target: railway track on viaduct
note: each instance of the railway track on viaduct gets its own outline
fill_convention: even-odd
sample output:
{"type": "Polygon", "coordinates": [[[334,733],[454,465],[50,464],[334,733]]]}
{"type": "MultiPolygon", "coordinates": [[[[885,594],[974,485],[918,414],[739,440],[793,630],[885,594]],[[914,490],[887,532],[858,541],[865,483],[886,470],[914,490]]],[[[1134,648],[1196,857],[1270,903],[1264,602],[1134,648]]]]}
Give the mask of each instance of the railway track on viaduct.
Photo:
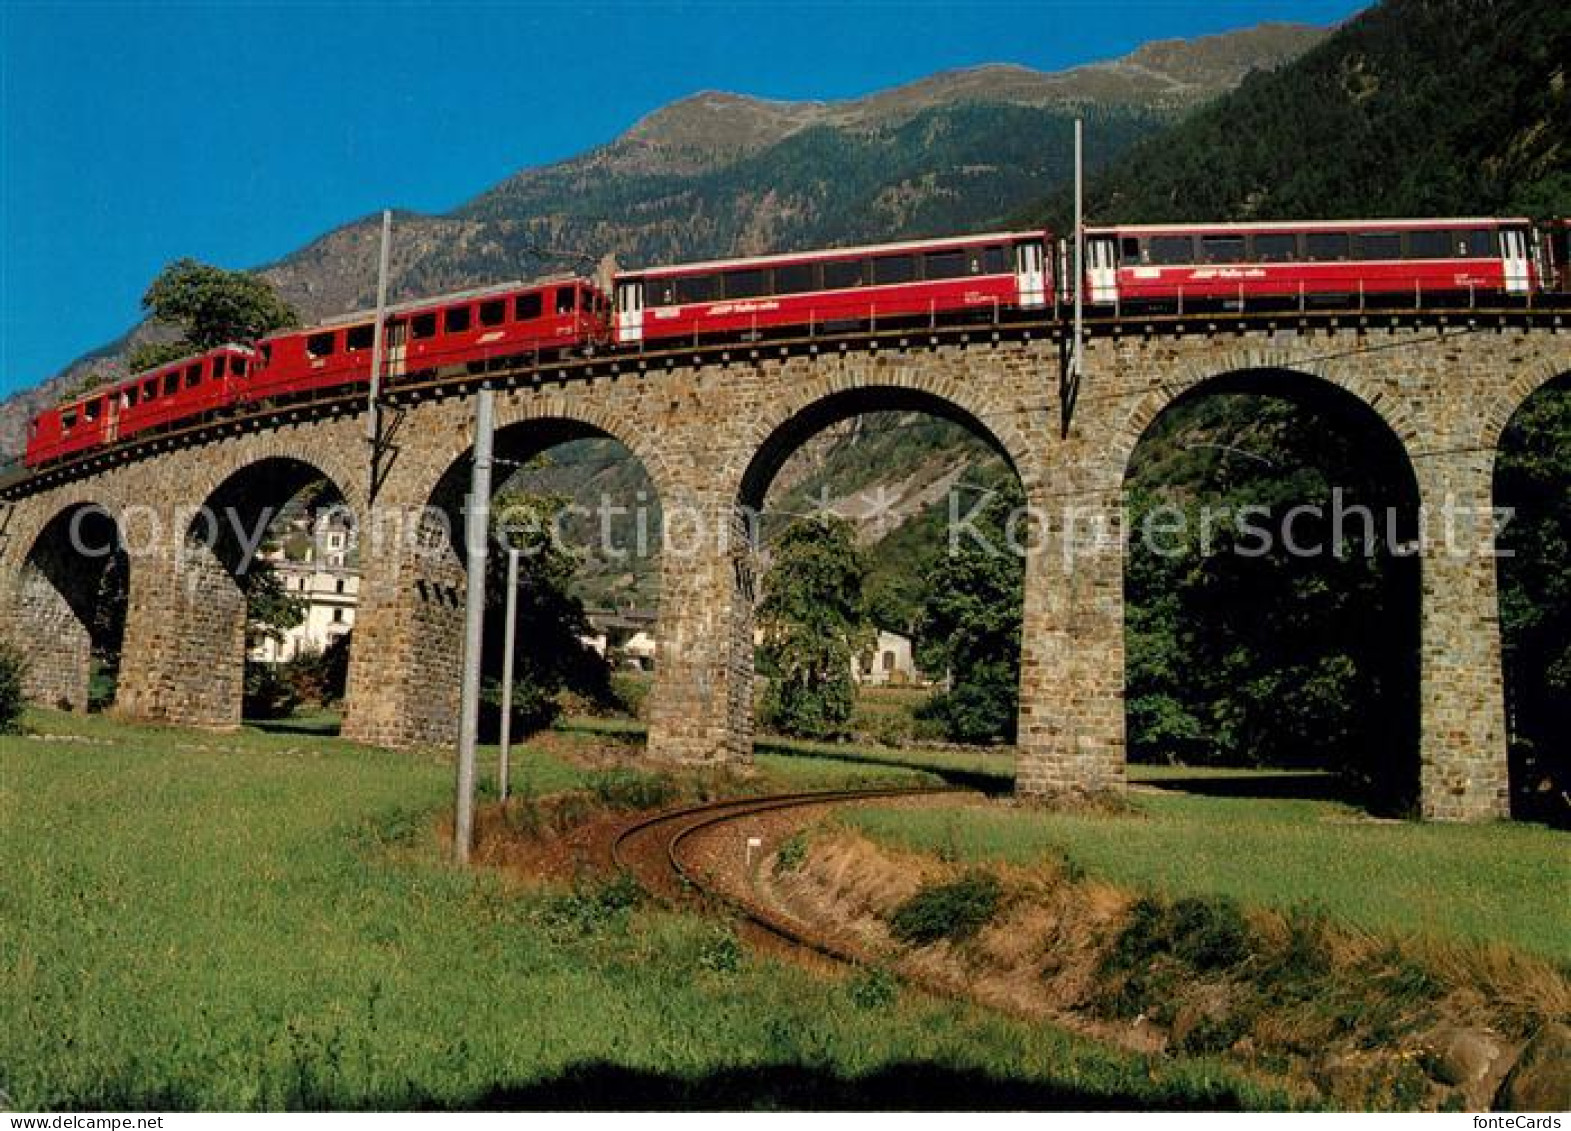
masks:
{"type": "Polygon", "coordinates": [[[695,859],[694,847],[700,838],[726,825],[762,816],[813,807],[879,800],[966,793],[961,788],[941,787],[876,788],[816,791],[724,800],[660,812],[629,825],[616,835],[610,848],[613,865],[650,895],[667,906],[701,905],[733,913],[741,922],[743,933],[750,941],[836,963],[859,965],[865,958],[855,947],[796,922],[790,921],[751,898],[723,889],[695,859]]]}

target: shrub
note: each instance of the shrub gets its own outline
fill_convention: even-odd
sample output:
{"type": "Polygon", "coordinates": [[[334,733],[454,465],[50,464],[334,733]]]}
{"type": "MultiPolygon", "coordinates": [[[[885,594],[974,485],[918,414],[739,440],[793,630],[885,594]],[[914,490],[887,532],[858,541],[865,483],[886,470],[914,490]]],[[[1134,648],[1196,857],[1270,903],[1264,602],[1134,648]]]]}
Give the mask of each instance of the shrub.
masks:
{"type": "Polygon", "coordinates": [[[807,857],[808,843],[805,833],[799,831],[782,843],[776,854],[773,870],[775,875],[779,876],[799,870],[807,857]]]}
{"type": "Polygon", "coordinates": [[[650,774],[624,768],[619,768],[593,773],[588,780],[588,788],[601,803],[611,808],[635,810],[656,809],[670,804],[678,794],[677,784],[665,774],[650,774]]]}
{"type": "Polygon", "coordinates": [[[21,718],[25,704],[23,692],[24,659],[18,651],[8,644],[0,643],[0,733],[17,733],[21,728],[21,718]]]}
{"type": "Polygon", "coordinates": [[[624,927],[629,914],[641,901],[642,893],[636,882],[627,874],[620,874],[602,885],[577,887],[573,892],[549,900],[539,913],[540,922],[550,932],[558,936],[588,937],[624,927]]]}
{"type": "Polygon", "coordinates": [[[274,719],[288,717],[300,704],[299,694],[281,665],[247,660],[244,677],[243,714],[248,719],[274,719]]]}
{"type": "Polygon", "coordinates": [[[848,993],[853,1004],[860,1009],[871,1010],[887,1008],[897,1000],[900,989],[899,977],[885,967],[867,967],[858,972],[848,984],[848,993]]]}
{"type": "Polygon", "coordinates": [[[1213,972],[1237,965],[1251,954],[1250,934],[1236,903],[1224,897],[1189,897],[1170,904],[1156,897],[1142,897],[1131,909],[1130,918],[1107,957],[1106,968],[1113,971],[1128,971],[1143,967],[1164,956],[1170,956],[1199,972],[1213,972]]]}
{"type": "Polygon", "coordinates": [[[896,938],[910,945],[927,946],[942,940],[961,941],[972,937],[996,915],[1002,903],[1002,886],[996,877],[986,871],[974,870],[949,883],[924,887],[898,907],[890,918],[891,929],[896,938]]]}
{"type": "Polygon", "coordinates": [[[727,927],[720,927],[713,930],[705,939],[700,948],[697,961],[700,968],[716,973],[729,974],[737,972],[742,964],[743,953],[741,944],[734,931],[727,927]]]}

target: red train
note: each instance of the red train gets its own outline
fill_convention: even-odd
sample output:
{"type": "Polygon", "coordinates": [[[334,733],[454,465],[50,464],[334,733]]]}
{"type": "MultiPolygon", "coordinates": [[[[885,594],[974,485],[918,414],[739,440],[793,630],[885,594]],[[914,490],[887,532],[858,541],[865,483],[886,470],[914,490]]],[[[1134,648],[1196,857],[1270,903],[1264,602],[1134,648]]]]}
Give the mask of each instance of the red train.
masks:
{"type": "MultiPolygon", "coordinates": [[[[387,312],[384,378],[394,385],[461,369],[478,373],[495,364],[528,364],[594,349],[644,349],[683,343],[799,336],[851,328],[1036,317],[1072,297],[1071,280],[1054,271],[1052,233],[1027,230],[681,265],[620,273],[611,280],[615,302],[593,281],[577,278],[530,285],[512,284],[401,304],[387,312]]],[[[1571,291],[1570,223],[1561,220],[1538,230],[1526,219],[1450,219],[1096,227],[1087,230],[1083,294],[1092,314],[1209,308],[1478,304],[1493,299],[1521,299],[1543,290],[1571,291]]],[[[257,343],[229,345],[155,369],[42,413],[32,421],[24,463],[34,469],[150,432],[258,405],[310,398],[368,383],[375,315],[361,313],[309,328],[272,334],[257,343]]]]}

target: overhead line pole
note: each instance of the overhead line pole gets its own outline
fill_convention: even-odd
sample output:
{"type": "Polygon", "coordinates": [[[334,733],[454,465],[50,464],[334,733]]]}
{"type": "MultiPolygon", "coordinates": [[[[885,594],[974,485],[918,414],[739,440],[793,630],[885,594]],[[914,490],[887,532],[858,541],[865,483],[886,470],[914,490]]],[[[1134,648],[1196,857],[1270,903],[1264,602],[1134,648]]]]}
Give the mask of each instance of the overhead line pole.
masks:
{"type": "Polygon", "coordinates": [[[390,209],[383,209],[382,217],[376,304],[368,398],[367,439],[372,449],[373,461],[376,453],[375,449],[380,439],[380,417],[379,400],[385,348],[385,322],[390,250],[392,213],[390,209]]]}
{"type": "Polygon", "coordinates": [[[1071,363],[1071,386],[1077,391],[1083,368],[1084,328],[1084,235],[1083,120],[1077,117],[1074,126],[1074,253],[1073,257],[1074,335],[1071,363]]]}
{"type": "Polygon", "coordinates": [[[495,392],[488,384],[480,389],[476,402],[474,453],[470,493],[465,506],[466,527],[467,577],[465,604],[465,641],[462,671],[454,830],[454,852],[456,863],[467,865],[472,847],[476,746],[477,742],[492,473],[495,392]]]}

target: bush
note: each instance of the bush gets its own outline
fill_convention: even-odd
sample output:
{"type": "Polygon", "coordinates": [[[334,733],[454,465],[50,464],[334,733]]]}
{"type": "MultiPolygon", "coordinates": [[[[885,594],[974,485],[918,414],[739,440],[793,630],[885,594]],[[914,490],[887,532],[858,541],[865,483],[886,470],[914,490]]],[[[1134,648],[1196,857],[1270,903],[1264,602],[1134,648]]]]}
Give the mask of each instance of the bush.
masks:
{"type": "Polygon", "coordinates": [[[808,842],[804,832],[797,832],[783,842],[776,854],[773,870],[775,875],[779,876],[799,870],[807,858],[808,842]]]}
{"type": "Polygon", "coordinates": [[[885,967],[869,967],[860,971],[848,984],[848,993],[853,1004],[859,1009],[872,1010],[887,1008],[897,1000],[900,989],[899,977],[885,967]]]}
{"type": "Polygon", "coordinates": [[[25,705],[23,690],[23,681],[25,662],[20,653],[8,644],[0,643],[0,733],[18,733],[21,728],[21,718],[25,705]]]}
{"type": "Polygon", "coordinates": [[[605,806],[615,809],[637,810],[656,809],[669,805],[678,796],[678,786],[668,775],[646,773],[624,768],[595,772],[588,779],[588,789],[605,806]]]}
{"type": "Polygon", "coordinates": [[[714,973],[727,974],[735,973],[741,968],[743,957],[742,946],[734,931],[727,927],[717,927],[705,938],[700,948],[697,961],[700,968],[714,973]]]}
{"type": "Polygon", "coordinates": [[[891,930],[896,937],[909,945],[926,946],[942,940],[961,941],[972,937],[996,915],[1002,903],[1002,886],[996,877],[986,871],[974,870],[950,883],[924,887],[895,910],[890,919],[891,930]]]}
{"type": "Polygon", "coordinates": [[[299,701],[326,706],[342,700],[346,692],[351,632],[333,638],[324,650],[306,649],[281,665],[281,676],[291,684],[299,701]]]}
{"type": "MultiPolygon", "coordinates": [[[[514,685],[510,736],[513,741],[520,741],[551,727],[561,715],[562,709],[555,692],[527,680],[518,680],[514,685]]],[[[502,691],[499,681],[487,681],[482,688],[479,716],[479,740],[484,743],[494,743],[500,740],[500,731],[502,691]]]]}
{"type": "Polygon", "coordinates": [[[293,713],[300,704],[300,697],[283,665],[248,660],[245,667],[243,701],[243,713],[246,718],[262,720],[284,718],[293,713]]]}
{"type": "Polygon", "coordinates": [[[1133,906],[1128,924],[1121,933],[1107,960],[1108,969],[1124,971],[1146,967],[1163,956],[1172,956],[1197,972],[1213,972],[1235,966],[1252,953],[1248,928],[1235,902],[1223,897],[1188,897],[1169,904],[1156,897],[1143,897],[1133,906]]]}

